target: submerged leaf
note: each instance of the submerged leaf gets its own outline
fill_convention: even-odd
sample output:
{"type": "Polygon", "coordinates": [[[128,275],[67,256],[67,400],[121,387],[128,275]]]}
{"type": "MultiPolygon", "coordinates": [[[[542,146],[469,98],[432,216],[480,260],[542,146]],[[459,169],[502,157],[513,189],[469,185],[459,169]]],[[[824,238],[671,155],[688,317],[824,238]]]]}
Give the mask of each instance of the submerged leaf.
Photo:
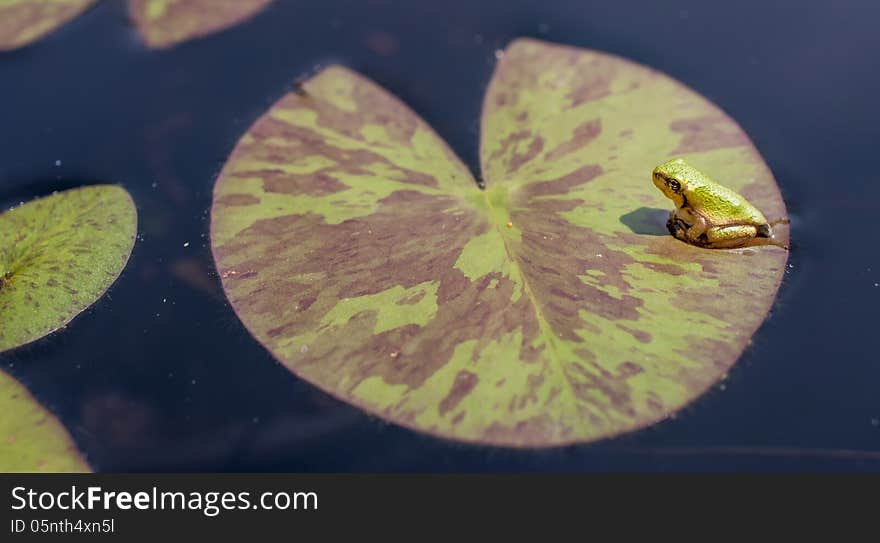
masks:
{"type": "Polygon", "coordinates": [[[329,67],[275,105],[243,136],[216,183],[212,216],[212,246],[225,291],[247,329],[293,372],[323,389],[380,416],[415,429],[466,441],[517,446],[543,446],[590,441],[635,429],[670,416],[724,376],[765,317],[781,280],[787,252],[774,246],[739,251],[701,250],[670,237],[663,226],[670,206],[650,180],[653,166],[677,154],[748,197],[771,218],[782,218],[786,211],[770,171],[739,126],[710,102],[659,72],[607,54],[519,39],[507,49],[493,77],[483,107],[481,159],[486,191],[480,191],[468,170],[430,128],[399,101],[363,77],[341,67],[329,67]]]}
{"type": "Polygon", "coordinates": [[[0,472],[47,472],[51,473],[68,472],[80,473],[92,471],[82,457],[66,430],[56,418],[39,404],[19,382],[0,370],[0,472]]]}
{"type": "Polygon", "coordinates": [[[16,49],[38,40],[75,17],[94,4],[98,0],[0,0],[0,51],[16,49]]]}
{"type": "Polygon", "coordinates": [[[69,190],[30,202],[0,214],[0,352],[38,339],[65,325],[78,314],[99,299],[120,274],[130,256],[136,233],[136,209],[128,193],[118,186],[98,185],[69,190]]]}
{"type": "Polygon", "coordinates": [[[145,40],[151,47],[160,48],[168,47],[183,41],[207,35],[238,24],[253,16],[269,4],[272,0],[129,0],[129,8],[131,16],[145,40]]]}

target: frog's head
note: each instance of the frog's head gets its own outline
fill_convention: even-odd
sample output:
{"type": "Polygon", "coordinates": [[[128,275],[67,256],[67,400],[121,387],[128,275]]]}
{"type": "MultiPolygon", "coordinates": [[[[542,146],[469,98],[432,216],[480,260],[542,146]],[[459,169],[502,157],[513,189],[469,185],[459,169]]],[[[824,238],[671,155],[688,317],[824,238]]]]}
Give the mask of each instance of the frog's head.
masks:
{"type": "Polygon", "coordinates": [[[657,166],[653,171],[652,177],[655,185],[666,197],[674,201],[682,199],[682,195],[687,189],[688,172],[692,169],[682,158],[676,158],[663,163],[657,166]]]}

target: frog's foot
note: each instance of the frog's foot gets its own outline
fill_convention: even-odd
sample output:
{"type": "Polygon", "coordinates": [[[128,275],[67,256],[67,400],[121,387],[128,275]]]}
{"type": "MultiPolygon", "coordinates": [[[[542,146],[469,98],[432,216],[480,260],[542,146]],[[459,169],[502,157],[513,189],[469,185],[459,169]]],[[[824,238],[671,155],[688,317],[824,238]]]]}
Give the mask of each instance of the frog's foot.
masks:
{"type": "Polygon", "coordinates": [[[746,247],[768,245],[780,247],[786,250],[786,251],[790,250],[790,246],[786,244],[775,238],[772,234],[771,236],[757,236],[753,239],[746,242],[742,247],[746,247]]]}
{"type": "Polygon", "coordinates": [[[787,218],[771,222],[757,227],[757,235],[755,239],[750,245],[772,245],[781,247],[787,250],[791,249],[788,245],[781,242],[775,237],[772,227],[781,224],[787,224],[790,222],[787,218]]]}

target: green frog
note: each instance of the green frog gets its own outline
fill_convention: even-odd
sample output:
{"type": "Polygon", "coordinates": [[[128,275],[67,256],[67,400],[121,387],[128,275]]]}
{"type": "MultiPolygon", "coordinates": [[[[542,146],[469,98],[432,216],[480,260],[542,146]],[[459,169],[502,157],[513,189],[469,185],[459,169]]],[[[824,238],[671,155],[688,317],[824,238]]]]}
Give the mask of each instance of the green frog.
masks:
{"type": "Polygon", "coordinates": [[[772,225],[788,222],[783,220],[770,223],[758,209],[738,193],[717,183],[681,158],[676,158],[658,165],[653,171],[653,182],[661,192],[675,204],[666,226],[674,237],[691,244],[709,248],[734,248],[755,245],[774,245],[789,248],[774,238],[772,225]]]}

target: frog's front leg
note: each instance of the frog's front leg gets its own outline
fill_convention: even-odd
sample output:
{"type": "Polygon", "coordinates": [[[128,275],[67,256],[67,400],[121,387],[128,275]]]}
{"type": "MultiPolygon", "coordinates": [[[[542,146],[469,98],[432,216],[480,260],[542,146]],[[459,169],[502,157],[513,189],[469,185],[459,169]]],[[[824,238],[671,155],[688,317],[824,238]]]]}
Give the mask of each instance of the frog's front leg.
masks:
{"type": "Polygon", "coordinates": [[[687,239],[694,241],[699,240],[702,235],[708,231],[708,224],[705,218],[697,214],[691,214],[692,218],[692,222],[689,228],[687,229],[686,234],[687,239]]]}
{"type": "Polygon", "coordinates": [[[686,234],[691,225],[683,219],[680,215],[673,211],[670,215],[667,224],[667,229],[673,237],[686,241],[686,234]]]}
{"type": "Polygon", "coordinates": [[[672,212],[667,223],[667,227],[671,234],[675,237],[686,242],[703,245],[701,237],[706,231],[708,224],[705,218],[685,208],[679,208],[672,212]]]}

